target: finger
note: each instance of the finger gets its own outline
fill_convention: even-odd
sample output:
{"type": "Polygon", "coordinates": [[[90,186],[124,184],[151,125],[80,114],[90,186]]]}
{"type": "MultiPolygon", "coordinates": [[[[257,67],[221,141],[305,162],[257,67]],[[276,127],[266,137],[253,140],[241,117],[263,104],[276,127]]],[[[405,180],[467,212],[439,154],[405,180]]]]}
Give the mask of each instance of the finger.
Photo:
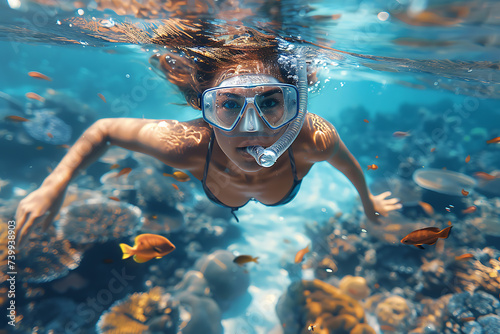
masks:
{"type": "Polygon", "coordinates": [[[18,226],[18,230],[16,232],[17,245],[20,249],[22,247],[23,243],[23,239],[27,229],[29,229],[28,223],[30,216],[30,214],[28,213],[23,216],[21,221],[18,226]]]}
{"type": "Polygon", "coordinates": [[[387,209],[392,211],[393,210],[398,210],[402,208],[403,207],[402,204],[398,203],[399,204],[391,205],[387,206],[387,209]]]}
{"type": "Polygon", "coordinates": [[[391,196],[392,193],[389,191],[385,191],[387,192],[382,193],[376,197],[385,198],[391,196]]]}
{"type": "Polygon", "coordinates": [[[43,219],[41,223],[42,225],[42,231],[45,232],[47,232],[46,231],[52,222],[57,213],[57,211],[52,212],[51,210],[43,219]]]}
{"type": "Polygon", "coordinates": [[[385,203],[388,204],[395,204],[399,202],[400,200],[397,198],[393,198],[385,200],[385,203]]]}
{"type": "Polygon", "coordinates": [[[31,213],[27,215],[27,219],[24,225],[20,231],[19,232],[19,248],[22,248],[26,243],[26,239],[27,241],[30,232],[35,220],[35,216],[31,213]]]}

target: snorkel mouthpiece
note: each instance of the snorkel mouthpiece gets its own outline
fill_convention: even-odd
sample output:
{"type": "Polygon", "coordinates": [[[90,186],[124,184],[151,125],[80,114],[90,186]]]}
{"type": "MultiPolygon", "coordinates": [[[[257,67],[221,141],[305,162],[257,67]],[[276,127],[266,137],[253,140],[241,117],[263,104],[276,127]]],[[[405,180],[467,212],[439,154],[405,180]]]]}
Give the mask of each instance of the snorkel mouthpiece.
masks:
{"type": "Polygon", "coordinates": [[[265,149],[261,146],[250,146],[246,148],[247,152],[255,158],[257,163],[261,166],[264,167],[271,167],[276,161],[279,156],[276,154],[274,150],[269,149],[265,149]]]}
{"type": "Polygon", "coordinates": [[[304,52],[299,52],[297,59],[298,80],[299,102],[299,112],[297,117],[290,123],[282,136],[271,146],[265,149],[261,146],[250,146],[246,148],[247,153],[253,156],[258,164],[263,167],[271,167],[284,152],[288,149],[295,139],[303,126],[307,112],[307,102],[308,98],[307,85],[307,69],[305,61],[303,57],[304,52]]]}

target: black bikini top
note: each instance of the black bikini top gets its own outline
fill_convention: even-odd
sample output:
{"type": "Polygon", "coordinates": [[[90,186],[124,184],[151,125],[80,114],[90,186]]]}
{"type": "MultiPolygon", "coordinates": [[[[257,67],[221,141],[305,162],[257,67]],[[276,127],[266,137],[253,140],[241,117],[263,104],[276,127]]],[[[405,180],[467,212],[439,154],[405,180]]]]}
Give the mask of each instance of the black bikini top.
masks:
{"type": "MultiPolygon", "coordinates": [[[[213,144],[215,137],[214,132],[212,131],[207,153],[206,160],[202,182],[203,188],[208,198],[217,205],[225,207],[230,208],[232,213],[238,222],[239,221],[234,212],[240,208],[246,205],[250,200],[249,200],[244,204],[238,207],[232,207],[225,204],[218,199],[209,189],[206,184],[206,178],[211,157],[212,154],[213,144]]],[[[293,184],[291,188],[287,194],[279,201],[273,204],[263,204],[269,206],[276,206],[283,205],[288,203],[295,197],[299,190],[302,180],[298,180],[297,176],[295,162],[291,146],[288,149],[288,153],[290,158],[290,162],[293,175],[293,184]]]]}

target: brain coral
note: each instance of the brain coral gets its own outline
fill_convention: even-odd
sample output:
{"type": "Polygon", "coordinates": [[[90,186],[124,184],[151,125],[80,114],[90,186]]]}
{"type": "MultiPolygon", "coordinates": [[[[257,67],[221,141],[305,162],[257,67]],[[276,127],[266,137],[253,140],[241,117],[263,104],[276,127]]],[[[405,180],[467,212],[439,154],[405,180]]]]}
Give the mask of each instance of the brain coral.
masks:
{"type": "Polygon", "coordinates": [[[308,326],[313,323],[315,333],[324,334],[334,333],[339,334],[374,334],[375,332],[372,328],[365,323],[365,317],[363,308],[356,300],[345,294],[339,289],[327,283],[316,279],[312,281],[300,281],[291,284],[286,294],[280,297],[277,307],[278,316],[283,326],[283,330],[284,334],[309,333],[308,326]]]}

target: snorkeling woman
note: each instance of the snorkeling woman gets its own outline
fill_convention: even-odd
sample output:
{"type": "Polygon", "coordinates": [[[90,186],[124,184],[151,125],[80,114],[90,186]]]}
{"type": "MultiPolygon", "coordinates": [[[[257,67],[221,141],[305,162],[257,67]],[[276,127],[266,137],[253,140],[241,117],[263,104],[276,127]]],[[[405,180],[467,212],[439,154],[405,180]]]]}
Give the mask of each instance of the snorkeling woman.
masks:
{"type": "Polygon", "coordinates": [[[268,206],[282,205],[291,201],[298,191],[302,180],[316,162],[326,161],[343,173],[357,189],[366,215],[371,221],[377,221],[378,215],[386,216],[389,211],[401,208],[397,198],[388,199],[389,191],[374,197],[369,191],[361,167],[343,143],[333,125],[321,117],[307,111],[307,84],[315,81],[314,69],[307,70],[303,55],[291,54],[284,58],[276,40],[254,31],[243,44],[239,36],[231,43],[226,39],[224,44],[202,49],[195,47],[171,48],[166,54],[153,56],[150,61],[172,83],[178,86],[190,105],[202,111],[202,118],[187,121],[120,118],[100,119],[86,130],[40,187],[21,201],[16,212],[18,244],[25,243],[33,227],[39,225],[46,229],[59,211],[68,185],[78,172],[96,160],[112,145],[147,154],[174,168],[188,171],[201,182],[209,199],[234,211],[254,199],[268,206]]]}

